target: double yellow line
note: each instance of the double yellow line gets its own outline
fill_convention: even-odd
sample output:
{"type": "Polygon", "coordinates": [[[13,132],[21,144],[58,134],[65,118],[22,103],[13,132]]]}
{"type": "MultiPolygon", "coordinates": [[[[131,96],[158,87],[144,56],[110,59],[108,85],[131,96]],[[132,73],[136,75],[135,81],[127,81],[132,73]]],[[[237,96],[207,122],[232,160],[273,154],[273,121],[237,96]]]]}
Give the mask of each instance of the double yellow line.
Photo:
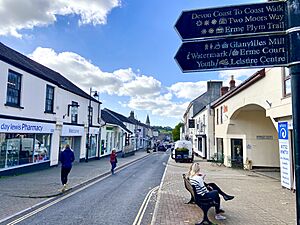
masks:
{"type": "Polygon", "coordinates": [[[149,202],[153,193],[157,190],[158,190],[159,186],[157,186],[155,187],[149,191],[144,200],[134,221],[133,224],[134,225],[140,225],[143,218],[145,212],[147,208],[149,202]]]}

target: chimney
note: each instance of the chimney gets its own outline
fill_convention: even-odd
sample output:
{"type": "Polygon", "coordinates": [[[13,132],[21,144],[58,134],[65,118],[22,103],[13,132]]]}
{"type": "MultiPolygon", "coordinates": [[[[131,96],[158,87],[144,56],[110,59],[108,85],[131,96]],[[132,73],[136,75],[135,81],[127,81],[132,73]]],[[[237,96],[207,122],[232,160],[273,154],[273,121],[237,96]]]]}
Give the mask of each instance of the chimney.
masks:
{"type": "Polygon", "coordinates": [[[134,111],[131,111],[130,114],[129,118],[134,119],[135,119],[134,116],[134,111]]]}
{"type": "Polygon", "coordinates": [[[230,85],[229,89],[231,90],[235,88],[235,84],[234,75],[231,75],[231,79],[229,83],[229,87],[230,85]]]}
{"type": "Polygon", "coordinates": [[[228,91],[229,89],[230,88],[226,86],[222,86],[224,87],[221,87],[221,96],[225,95],[228,91]]]}

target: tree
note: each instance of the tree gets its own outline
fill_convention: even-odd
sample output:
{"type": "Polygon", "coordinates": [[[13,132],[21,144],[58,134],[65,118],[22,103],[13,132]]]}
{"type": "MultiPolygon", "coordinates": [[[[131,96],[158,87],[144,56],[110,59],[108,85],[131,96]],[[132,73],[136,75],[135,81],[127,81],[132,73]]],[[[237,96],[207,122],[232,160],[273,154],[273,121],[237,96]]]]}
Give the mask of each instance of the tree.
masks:
{"type": "Polygon", "coordinates": [[[180,127],[184,124],[180,122],[181,123],[178,123],[172,131],[173,139],[175,141],[180,140],[180,127]]]}

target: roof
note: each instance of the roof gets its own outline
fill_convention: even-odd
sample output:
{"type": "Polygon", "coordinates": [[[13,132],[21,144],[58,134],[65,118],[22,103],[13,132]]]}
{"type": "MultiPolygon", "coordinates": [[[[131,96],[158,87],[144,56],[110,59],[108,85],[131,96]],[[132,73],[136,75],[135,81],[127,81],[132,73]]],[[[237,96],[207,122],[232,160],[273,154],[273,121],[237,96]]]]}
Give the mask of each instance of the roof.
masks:
{"type": "Polygon", "coordinates": [[[128,118],[120,114],[106,108],[104,110],[108,111],[109,112],[114,116],[118,118],[119,120],[123,122],[132,123],[128,118]]]}
{"type": "Polygon", "coordinates": [[[220,105],[227,100],[236,95],[240,92],[244,90],[264,77],[265,77],[265,69],[261,69],[255,73],[243,82],[238,86],[228,92],[224,95],[222,96],[212,103],[211,107],[214,108],[220,105]]]}
{"type": "Polygon", "coordinates": [[[0,60],[1,60],[13,66],[23,70],[31,74],[40,78],[56,85],[61,88],[71,92],[82,97],[93,100],[94,102],[100,102],[93,98],[59,73],[41,64],[40,64],[24,55],[12,49],[0,42],[0,60]]]}
{"type": "Polygon", "coordinates": [[[106,123],[113,124],[117,125],[124,129],[126,132],[131,133],[132,133],[120,120],[110,113],[110,111],[106,109],[105,109],[101,111],[101,116],[102,120],[106,122],[106,123]]]}

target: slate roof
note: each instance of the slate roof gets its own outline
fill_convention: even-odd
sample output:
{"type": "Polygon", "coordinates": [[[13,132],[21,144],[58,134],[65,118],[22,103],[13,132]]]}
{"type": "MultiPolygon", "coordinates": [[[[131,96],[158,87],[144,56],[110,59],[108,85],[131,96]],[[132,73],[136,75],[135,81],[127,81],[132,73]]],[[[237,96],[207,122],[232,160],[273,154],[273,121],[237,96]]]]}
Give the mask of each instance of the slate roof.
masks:
{"type": "Polygon", "coordinates": [[[120,121],[135,124],[131,121],[126,117],[125,116],[110,110],[106,108],[103,110],[106,110],[119,119],[120,121]]]}
{"type": "Polygon", "coordinates": [[[106,122],[106,123],[113,124],[117,125],[121,127],[127,132],[132,134],[132,132],[128,129],[127,128],[119,119],[112,114],[110,110],[106,109],[105,109],[101,111],[101,116],[102,120],[106,122]]]}
{"type": "Polygon", "coordinates": [[[98,102],[100,102],[93,98],[59,73],[49,68],[38,63],[24,55],[12,49],[0,42],[0,60],[5,62],[11,65],[27,72],[40,78],[56,85],[61,88],[71,92],[85,98],[98,102]]]}
{"type": "Polygon", "coordinates": [[[131,123],[141,126],[145,127],[149,127],[149,126],[135,119],[128,117],[128,120],[132,122],[131,123]]]}

